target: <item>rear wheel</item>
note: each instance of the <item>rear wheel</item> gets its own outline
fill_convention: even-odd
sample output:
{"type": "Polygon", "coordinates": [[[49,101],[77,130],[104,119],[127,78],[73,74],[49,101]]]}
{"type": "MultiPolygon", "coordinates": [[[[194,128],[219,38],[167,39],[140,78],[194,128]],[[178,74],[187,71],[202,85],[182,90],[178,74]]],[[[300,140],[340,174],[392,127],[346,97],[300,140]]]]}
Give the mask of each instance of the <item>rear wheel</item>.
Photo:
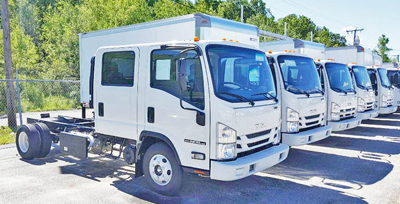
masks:
{"type": "Polygon", "coordinates": [[[23,125],[18,129],[16,137],[16,143],[17,149],[20,155],[23,159],[30,160],[38,156],[40,148],[40,144],[41,144],[39,133],[35,126],[31,124],[26,124],[28,125],[23,125]]]}
{"type": "Polygon", "coordinates": [[[182,186],[183,175],[183,171],[171,149],[164,143],[156,143],[149,147],[149,148],[146,152],[143,159],[143,169],[146,180],[152,190],[164,195],[174,195],[178,194],[182,186]]]}
{"type": "Polygon", "coordinates": [[[39,152],[37,157],[40,158],[47,156],[50,151],[52,143],[52,139],[50,133],[50,131],[46,124],[42,123],[36,123],[34,124],[39,133],[41,142],[39,152]]]}

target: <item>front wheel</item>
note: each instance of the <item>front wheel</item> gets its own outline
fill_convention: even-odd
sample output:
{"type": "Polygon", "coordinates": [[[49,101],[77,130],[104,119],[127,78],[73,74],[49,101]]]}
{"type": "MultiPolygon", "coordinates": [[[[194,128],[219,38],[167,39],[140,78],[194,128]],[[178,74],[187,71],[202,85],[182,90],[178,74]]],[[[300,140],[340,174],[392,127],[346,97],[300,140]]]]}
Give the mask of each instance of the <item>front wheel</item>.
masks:
{"type": "Polygon", "coordinates": [[[183,175],[183,171],[171,149],[164,143],[155,143],[147,149],[143,159],[143,169],[146,180],[151,189],[158,193],[165,195],[174,195],[178,194],[182,186],[183,175]]]}

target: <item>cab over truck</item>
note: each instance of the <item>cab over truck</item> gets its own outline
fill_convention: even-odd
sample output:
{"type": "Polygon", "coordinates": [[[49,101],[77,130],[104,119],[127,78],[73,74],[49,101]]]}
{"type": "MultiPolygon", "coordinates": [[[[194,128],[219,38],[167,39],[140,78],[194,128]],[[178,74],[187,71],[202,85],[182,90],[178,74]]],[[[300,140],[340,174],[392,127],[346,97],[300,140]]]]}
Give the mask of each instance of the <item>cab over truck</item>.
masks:
{"type": "Polygon", "coordinates": [[[367,120],[378,116],[379,112],[377,106],[375,102],[375,92],[372,86],[370,78],[365,66],[370,65],[375,62],[374,56],[371,51],[360,46],[351,46],[347,47],[343,47],[327,48],[326,55],[331,61],[333,60],[340,63],[347,64],[353,81],[354,87],[357,93],[357,111],[358,117],[363,120],[367,120]]]}
{"type": "Polygon", "coordinates": [[[379,110],[379,114],[391,114],[397,111],[398,106],[394,103],[394,89],[387,75],[387,71],[386,68],[371,66],[372,67],[367,67],[368,69],[368,73],[369,73],[372,86],[375,92],[375,100],[379,110]]]}
{"type": "Polygon", "coordinates": [[[185,16],[124,27],[80,34],[81,92],[83,106],[94,107],[95,118],[74,118],[61,116],[54,118],[45,115],[40,119],[28,119],[29,124],[21,126],[17,134],[17,148],[22,158],[29,159],[44,157],[48,154],[52,143],[58,143],[61,151],[79,158],[87,158],[89,152],[104,154],[118,158],[122,157],[129,164],[135,164],[135,177],[144,176],[152,190],[165,195],[177,194],[183,183],[183,173],[188,172],[208,177],[215,180],[230,181],[244,178],[281,162],[287,158],[289,147],[280,143],[280,126],[281,110],[279,89],[276,88],[271,68],[264,52],[254,47],[254,41],[258,46],[258,31],[256,27],[232,21],[201,14],[194,14],[185,16]],[[222,39],[222,35],[230,40],[212,40],[217,38],[222,39]]]}
{"type": "Polygon", "coordinates": [[[277,79],[277,86],[282,99],[282,143],[292,146],[309,144],[321,140],[330,136],[332,128],[326,125],[326,114],[327,108],[325,92],[322,89],[316,66],[313,59],[301,53],[313,52],[318,53],[325,49],[325,45],[308,42],[296,39],[285,40],[260,43],[260,48],[265,51],[273,63],[269,64],[274,68],[274,73],[277,79]],[[313,49],[309,49],[310,46],[319,48],[322,50],[313,49]]]}
{"type": "Polygon", "coordinates": [[[394,101],[394,105],[400,106],[400,67],[398,63],[383,63],[382,66],[383,67],[387,69],[387,74],[390,82],[391,82],[393,89],[394,101]]]}

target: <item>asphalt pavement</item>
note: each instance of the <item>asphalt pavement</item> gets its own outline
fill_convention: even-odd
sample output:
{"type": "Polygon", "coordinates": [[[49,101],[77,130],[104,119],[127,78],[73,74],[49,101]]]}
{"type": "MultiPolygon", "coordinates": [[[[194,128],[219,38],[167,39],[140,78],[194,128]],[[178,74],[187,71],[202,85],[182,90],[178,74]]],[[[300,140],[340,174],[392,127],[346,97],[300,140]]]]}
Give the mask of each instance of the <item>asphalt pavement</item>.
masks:
{"type": "Polygon", "coordinates": [[[361,126],[351,130],[335,133],[330,137],[314,144],[291,148],[289,156],[284,162],[265,171],[241,180],[230,182],[221,182],[199,177],[194,175],[185,175],[185,185],[180,195],[173,197],[162,196],[151,191],[143,178],[134,178],[134,167],[126,165],[123,161],[95,155],[90,155],[90,159],[78,160],[61,154],[57,146],[53,146],[50,154],[46,158],[29,161],[25,161],[20,158],[14,144],[0,146],[0,203],[97,203],[308,203],[400,203],[400,112],[387,116],[383,116],[363,122],[361,126]]]}

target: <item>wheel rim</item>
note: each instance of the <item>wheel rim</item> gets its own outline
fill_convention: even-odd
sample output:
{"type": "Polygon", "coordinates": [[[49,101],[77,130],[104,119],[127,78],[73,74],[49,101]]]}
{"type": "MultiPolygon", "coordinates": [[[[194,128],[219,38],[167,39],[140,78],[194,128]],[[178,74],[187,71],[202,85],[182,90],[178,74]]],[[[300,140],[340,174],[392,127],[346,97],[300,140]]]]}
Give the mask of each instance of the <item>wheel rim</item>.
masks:
{"type": "Polygon", "coordinates": [[[168,159],[164,156],[160,154],[155,154],[151,159],[149,163],[149,169],[150,175],[153,181],[157,184],[163,186],[167,185],[171,180],[172,178],[172,169],[171,164],[168,159]]]}
{"type": "Polygon", "coordinates": [[[28,136],[25,132],[21,132],[19,136],[19,137],[18,141],[20,149],[23,153],[26,153],[28,151],[29,147],[29,140],[28,136]]]}

